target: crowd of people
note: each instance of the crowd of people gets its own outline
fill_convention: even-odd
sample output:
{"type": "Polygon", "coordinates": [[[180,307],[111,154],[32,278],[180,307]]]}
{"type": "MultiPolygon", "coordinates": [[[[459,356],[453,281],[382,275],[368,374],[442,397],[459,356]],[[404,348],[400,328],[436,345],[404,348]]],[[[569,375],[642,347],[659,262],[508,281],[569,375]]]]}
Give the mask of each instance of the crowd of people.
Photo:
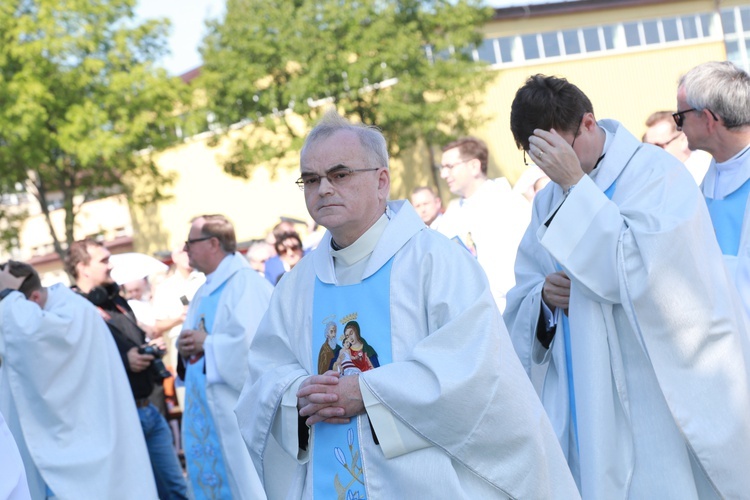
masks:
{"type": "Polygon", "coordinates": [[[750,75],[728,62],[708,62],[685,73],[676,90],[676,112],[654,112],[640,141],[618,121],[596,117],[590,98],[565,78],[534,74],[517,91],[510,110],[510,129],[529,169],[513,189],[506,179],[488,179],[488,147],[477,137],[463,137],[444,146],[438,172],[455,198],[445,207],[433,186],[416,187],[407,200],[391,200],[388,147],[378,128],[351,123],[332,110],[310,131],[301,150],[299,186],[317,230],[304,239],[289,220],[280,222],[267,237],[240,253],[232,223],[225,215],[205,214],[192,219],[184,246],[172,252],[173,270],[166,279],[114,282],[109,249],[91,238],[71,244],[64,264],[76,285],[44,287],[32,266],[9,260],[0,276],[0,498],[121,499],[394,498],[744,498],[750,490],[750,337],[750,215],[750,75]]]}

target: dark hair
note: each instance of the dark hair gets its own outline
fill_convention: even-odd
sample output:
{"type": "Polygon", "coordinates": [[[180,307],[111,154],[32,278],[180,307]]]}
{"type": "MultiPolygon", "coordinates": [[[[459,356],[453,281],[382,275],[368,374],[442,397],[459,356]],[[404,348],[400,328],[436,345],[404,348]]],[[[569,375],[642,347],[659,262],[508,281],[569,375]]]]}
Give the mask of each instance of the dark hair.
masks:
{"type": "Polygon", "coordinates": [[[282,254],[285,250],[285,246],[283,244],[284,241],[288,239],[293,239],[297,241],[301,250],[302,247],[302,242],[300,236],[295,232],[287,232],[280,234],[274,246],[275,249],[278,254],[282,254]]]}
{"type": "Polygon", "coordinates": [[[233,225],[225,216],[218,214],[212,214],[208,215],[202,215],[194,219],[203,218],[205,221],[201,229],[201,235],[209,237],[215,237],[219,242],[223,251],[230,254],[235,252],[237,246],[235,232],[233,225]]]}
{"type": "Polygon", "coordinates": [[[77,264],[82,263],[85,265],[89,264],[91,258],[88,252],[88,247],[91,246],[105,247],[102,243],[96,241],[90,238],[86,238],[86,239],[75,241],[69,247],[66,254],[64,263],[66,272],[75,279],[78,279],[77,264]]]}
{"type": "Polygon", "coordinates": [[[478,159],[480,161],[482,173],[486,175],[488,166],[488,149],[486,143],[480,139],[472,136],[467,136],[456,140],[449,143],[442,148],[443,153],[457,147],[462,160],[478,159]]]}
{"type": "Polygon", "coordinates": [[[539,74],[529,77],[524,85],[517,91],[511,107],[510,126],[517,146],[524,150],[529,150],[529,139],[535,129],[549,130],[553,128],[557,131],[574,133],[578,128],[583,116],[587,113],[593,113],[593,107],[587,96],[576,86],[561,78],[539,74]]]}
{"type": "Polygon", "coordinates": [[[21,292],[28,299],[33,292],[41,289],[42,287],[40,278],[37,272],[31,265],[21,262],[10,260],[3,266],[3,269],[8,268],[11,275],[12,275],[18,278],[24,278],[17,291],[21,292]]]}

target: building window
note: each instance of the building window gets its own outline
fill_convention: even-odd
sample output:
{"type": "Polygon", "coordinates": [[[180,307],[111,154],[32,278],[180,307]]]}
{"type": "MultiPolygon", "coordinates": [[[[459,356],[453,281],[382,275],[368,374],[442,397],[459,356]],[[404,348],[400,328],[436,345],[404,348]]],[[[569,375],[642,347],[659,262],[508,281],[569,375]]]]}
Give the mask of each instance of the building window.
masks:
{"type": "Polygon", "coordinates": [[[683,36],[684,39],[694,39],[699,37],[698,32],[696,20],[695,16],[683,16],[681,19],[682,24],[683,36]]]}
{"type": "Polygon", "coordinates": [[[580,40],[578,34],[578,30],[567,30],[562,32],[564,43],[565,51],[566,55],[572,55],[581,53],[581,47],[580,40]]]}
{"type": "Polygon", "coordinates": [[[728,60],[742,68],[746,71],[750,71],[750,27],[750,7],[744,6],[723,9],[721,12],[721,21],[724,32],[725,46],[728,60]]]}
{"type": "Polygon", "coordinates": [[[497,39],[486,39],[477,49],[477,59],[480,60],[489,62],[491,64],[495,64],[499,62],[496,55],[496,51],[495,47],[497,39]]]}
{"type": "Polygon", "coordinates": [[[642,23],[643,32],[646,44],[651,45],[655,44],[662,43],[661,29],[659,21],[654,20],[652,21],[646,21],[642,23]]]}
{"type": "Polygon", "coordinates": [[[523,35],[521,38],[523,49],[524,56],[525,60],[532,60],[540,58],[540,54],[539,47],[536,34],[532,34],[530,35],[523,35]]]}
{"type": "MultiPolygon", "coordinates": [[[[718,17],[712,13],[703,13],[596,26],[592,26],[584,28],[518,35],[486,40],[474,53],[474,58],[494,64],[520,63],[527,61],[589,54],[613,50],[626,51],[630,49],[667,44],[676,44],[687,41],[708,38],[719,34],[718,17]]],[[[734,7],[721,12],[721,22],[724,27],[724,33],[734,33],[735,27],[741,25],[750,35],[750,7],[734,7]]],[[[727,38],[727,51],[739,55],[746,53],[744,40],[750,38],[741,34],[739,41],[727,38]]]]}
{"type": "Polygon", "coordinates": [[[503,63],[512,62],[513,60],[513,37],[505,37],[498,40],[500,51],[501,60],[503,63]]]}
{"type": "Polygon", "coordinates": [[[542,34],[542,39],[545,57],[556,57],[561,55],[560,47],[557,32],[551,32],[542,34]]]}

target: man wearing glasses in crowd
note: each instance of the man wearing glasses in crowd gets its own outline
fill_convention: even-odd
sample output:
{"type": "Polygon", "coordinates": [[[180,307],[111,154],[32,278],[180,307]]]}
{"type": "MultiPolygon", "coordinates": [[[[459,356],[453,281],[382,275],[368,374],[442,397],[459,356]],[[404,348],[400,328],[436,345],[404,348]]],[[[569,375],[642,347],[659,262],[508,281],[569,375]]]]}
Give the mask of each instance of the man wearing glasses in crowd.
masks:
{"type": "Polygon", "coordinates": [[[530,218],[530,205],[521,195],[514,193],[505,177],[492,180],[487,178],[488,160],[488,147],[483,141],[475,137],[463,137],[444,146],[441,163],[438,167],[441,176],[447,183],[452,194],[460,197],[450,203],[437,230],[450,238],[458,238],[476,257],[488,277],[493,295],[500,311],[505,309],[505,295],[514,283],[513,268],[517,249],[530,218]]]}
{"type": "Polygon", "coordinates": [[[701,186],[725,261],[744,302],[745,309],[750,316],[750,239],[750,218],[747,211],[750,194],[750,75],[730,62],[708,62],[691,69],[680,81],[677,94],[678,112],[674,113],[674,121],[687,137],[690,149],[703,149],[712,155],[713,159],[701,186]]]}
{"type": "Polygon", "coordinates": [[[184,248],[187,252],[190,266],[206,275],[206,281],[198,290],[190,304],[177,344],[180,360],[178,371],[185,384],[185,405],[182,424],[183,441],[189,487],[195,499],[234,498],[264,498],[261,486],[241,437],[233,410],[248,374],[247,353],[259,322],[266,310],[273,287],[250,266],[247,261],[236,249],[236,237],[232,223],[222,215],[202,215],[193,220],[184,248]]]}
{"type": "Polygon", "coordinates": [[[328,229],[319,245],[279,282],[249,352],[250,375],[236,410],[243,435],[270,498],[563,498],[577,498],[576,488],[542,407],[515,356],[483,271],[468,252],[427,227],[406,200],[388,201],[390,178],[388,153],[384,137],[376,128],[348,123],[332,109],[308,135],[300,156],[300,184],[312,219],[328,229]],[[359,365],[351,374],[319,368],[320,347],[331,341],[331,323],[356,336],[359,349],[342,337],[335,340],[354,357],[365,360],[377,357],[377,364],[359,365]],[[293,480],[278,463],[295,464],[293,480]]]}
{"type": "Polygon", "coordinates": [[[649,116],[645,124],[647,128],[642,141],[663,148],[682,162],[693,177],[697,185],[701,183],[711,160],[711,156],[704,151],[690,149],[685,134],[678,130],[671,111],[656,111],[649,116]]]}
{"type": "Polygon", "coordinates": [[[553,181],[535,197],[532,222],[522,241],[516,266],[517,286],[509,292],[505,320],[517,351],[539,391],[584,498],[741,498],[750,490],[746,464],[750,463],[750,384],[748,335],[742,319],[742,307],[726,272],[706,207],[691,177],[675,157],[656,147],[641,143],[616,120],[596,120],[591,102],[579,88],[560,78],[535,75],[518,90],[511,108],[511,128],[516,142],[553,181]]]}

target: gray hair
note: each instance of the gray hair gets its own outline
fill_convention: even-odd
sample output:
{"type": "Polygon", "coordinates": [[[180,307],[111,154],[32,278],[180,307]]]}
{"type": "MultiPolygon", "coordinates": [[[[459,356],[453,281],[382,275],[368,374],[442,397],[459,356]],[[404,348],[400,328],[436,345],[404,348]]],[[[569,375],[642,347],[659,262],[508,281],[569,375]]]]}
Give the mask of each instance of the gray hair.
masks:
{"type": "Polygon", "coordinates": [[[326,113],[308,135],[301,151],[301,157],[305,154],[308,148],[312,145],[331,136],[338,131],[348,131],[354,133],[358,138],[367,156],[366,160],[370,166],[389,169],[389,158],[386,141],[378,127],[361,124],[353,124],[338,114],[336,110],[332,108],[326,113]]]}
{"type": "Polygon", "coordinates": [[[684,87],[686,95],[686,101],[689,106],[698,110],[708,109],[723,119],[725,126],[729,129],[750,125],[750,75],[732,63],[727,61],[720,62],[714,61],[701,64],[693,68],[680,78],[679,87],[684,87]]]}

